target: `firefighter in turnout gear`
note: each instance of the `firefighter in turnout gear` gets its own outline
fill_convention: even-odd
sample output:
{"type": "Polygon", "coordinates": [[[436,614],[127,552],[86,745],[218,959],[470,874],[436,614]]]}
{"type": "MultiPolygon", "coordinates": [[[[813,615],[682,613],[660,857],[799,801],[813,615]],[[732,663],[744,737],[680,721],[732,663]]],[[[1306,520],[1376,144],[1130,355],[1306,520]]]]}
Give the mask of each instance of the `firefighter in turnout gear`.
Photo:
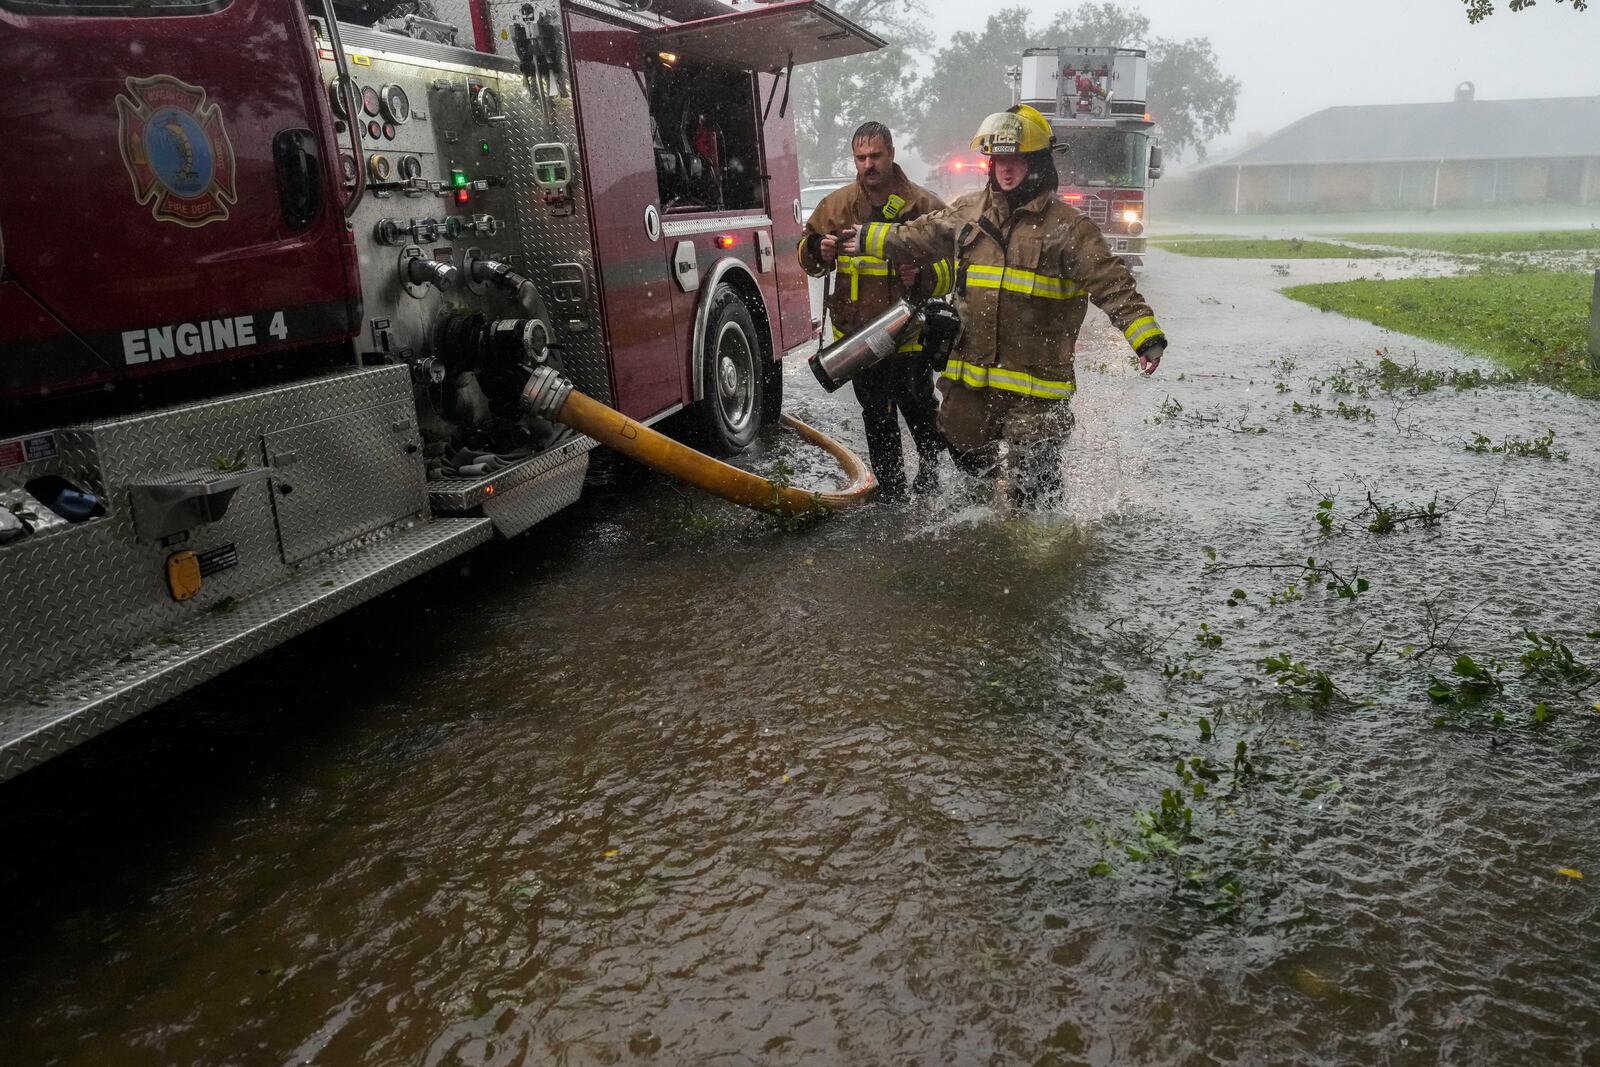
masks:
{"type": "Polygon", "coordinates": [[[958,465],[969,473],[1001,478],[1016,501],[1029,504],[1062,491],[1060,446],[1073,425],[1069,402],[1075,390],[1073,350],[1090,299],[1107,314],[1137,355],[1140,369],[1148,375],[1158,367],[1168,341],[1127,267],[1111,252],[1093,220],[1060,200],[1048,120],[1033,108],[1022,105],[986,118],[971,145],[991,159],[988,188],[962,196],[946,209],[894,227],[871,221],[844,239],[844,247],[884,259],[928,265],[953,257],[955,301],[963,329],[938,384],[943,396],[938,423],[958,465]]]}
{"type": "MultiPolygon", "coordinates": [[[[953,275],[948,257],[931,257],[920,266],[876,254],[842,253],[836,234],[871,222],[893,227],[947,206],[935,194],[910,182],[895,160],[891,131],[880,123],[867,122],[854,133],[851,146],[858,180],[824,197],[812,213],[798,251],[800,265],[813,277],[837,271],[826,303],[832,340],[850,334],[902,298],[940,297],[951,291],[953,275]]],[[[902,337],[899,353],[855,377],[853,384],[862,409],[870,464],[885,497],[904,497],[907,488],[898,417],[904,415],[920,459],[914,487],[921,491],[935,487],[938,456],[944,445],[937,428],[938,403],[932,384],[934,368],[920,356],[922,342],[915,333],[902,337]]]]}

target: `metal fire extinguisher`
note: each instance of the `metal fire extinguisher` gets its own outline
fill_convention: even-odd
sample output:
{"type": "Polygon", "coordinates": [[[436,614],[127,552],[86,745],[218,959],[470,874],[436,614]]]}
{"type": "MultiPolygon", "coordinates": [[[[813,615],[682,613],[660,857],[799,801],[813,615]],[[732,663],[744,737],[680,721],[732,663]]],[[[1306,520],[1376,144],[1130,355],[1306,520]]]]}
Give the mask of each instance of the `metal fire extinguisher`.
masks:
{"type": "Polygon", "coordinates": [[[824,389],[830,393],[837,390],[861,372],[893,354],[898,348],[900,336],[917,316],[917,309],[908,301],[902,298],[857,331],[814,354],[809,362],[815,376],[824,389]]]}
{"type": "Polygon", "coordinates": [[[941,370],[958,331],[959,320],[953,308],[941,302],[932,302],[917,306],[903,298],[855,332],[814,354],[808,363],[823,389],[832,393],[867,369],[896,353],[902,338],[914,324],[921,323],[923,327],[921,356],[930,360],[934,367],[941,370]]]}

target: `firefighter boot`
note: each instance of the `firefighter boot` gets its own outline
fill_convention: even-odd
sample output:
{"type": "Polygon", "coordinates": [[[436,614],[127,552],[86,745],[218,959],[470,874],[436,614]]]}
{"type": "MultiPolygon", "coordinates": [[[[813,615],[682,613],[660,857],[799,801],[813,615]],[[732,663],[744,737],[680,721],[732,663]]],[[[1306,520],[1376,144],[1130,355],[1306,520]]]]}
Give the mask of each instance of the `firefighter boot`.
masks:
{"type": "Polygon", "coordinates": [[[932,368],[924,358],[907,359],[904,381],[898,392],[899,408],[910,430],[919,459],[918,472],[912,484],[912,491],[920,496],[934,492],[938,489],[937,472],[940,454],[949,447],[937,427],[938,403],[933,387],[932,368]]]}
{"type": "Polygon", "coordinates": [[[862,408],[869,463],[878,482],[880,499],[899,501],[905,499],[907,491],[898,409],[892,391],[891,363],[870,368],[858,376],[853,383],[862,408]]]}

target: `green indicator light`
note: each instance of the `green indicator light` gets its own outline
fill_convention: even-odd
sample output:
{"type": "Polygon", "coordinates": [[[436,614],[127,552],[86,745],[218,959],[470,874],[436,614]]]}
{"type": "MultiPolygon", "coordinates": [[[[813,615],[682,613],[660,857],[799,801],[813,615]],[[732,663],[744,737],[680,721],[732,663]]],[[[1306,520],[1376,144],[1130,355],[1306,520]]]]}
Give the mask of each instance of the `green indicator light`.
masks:
{"type": "Polygon", "coordinates": [[[452,181],[454,186],[459,187],[467,186],[467,179],[463,171],[455,169],[452,173],[452,181]]]}
{"type": "Polygon", "coordinates": [[[491,148],[490,143],[486,140],[481,143],[481,150],[482,154],[486,155],[490,154],[491,148]]]}

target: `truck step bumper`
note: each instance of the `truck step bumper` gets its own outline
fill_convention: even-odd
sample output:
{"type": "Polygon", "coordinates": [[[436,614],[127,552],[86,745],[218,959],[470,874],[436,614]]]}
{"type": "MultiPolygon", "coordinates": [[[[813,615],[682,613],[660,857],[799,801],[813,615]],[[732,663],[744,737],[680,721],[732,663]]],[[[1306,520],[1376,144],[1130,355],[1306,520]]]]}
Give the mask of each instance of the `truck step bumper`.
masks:
{"type": "Polygon", "coordinates": [[[79,670],[12,692],[0,710],[0,781],[4,781],[327,620],[493,537],[493,525],[487,518],[445,518],[398,529],[367,546],[262,591],[222,611],[219,604],[192,623],[120,654],[93,660],[79,670]]]}

